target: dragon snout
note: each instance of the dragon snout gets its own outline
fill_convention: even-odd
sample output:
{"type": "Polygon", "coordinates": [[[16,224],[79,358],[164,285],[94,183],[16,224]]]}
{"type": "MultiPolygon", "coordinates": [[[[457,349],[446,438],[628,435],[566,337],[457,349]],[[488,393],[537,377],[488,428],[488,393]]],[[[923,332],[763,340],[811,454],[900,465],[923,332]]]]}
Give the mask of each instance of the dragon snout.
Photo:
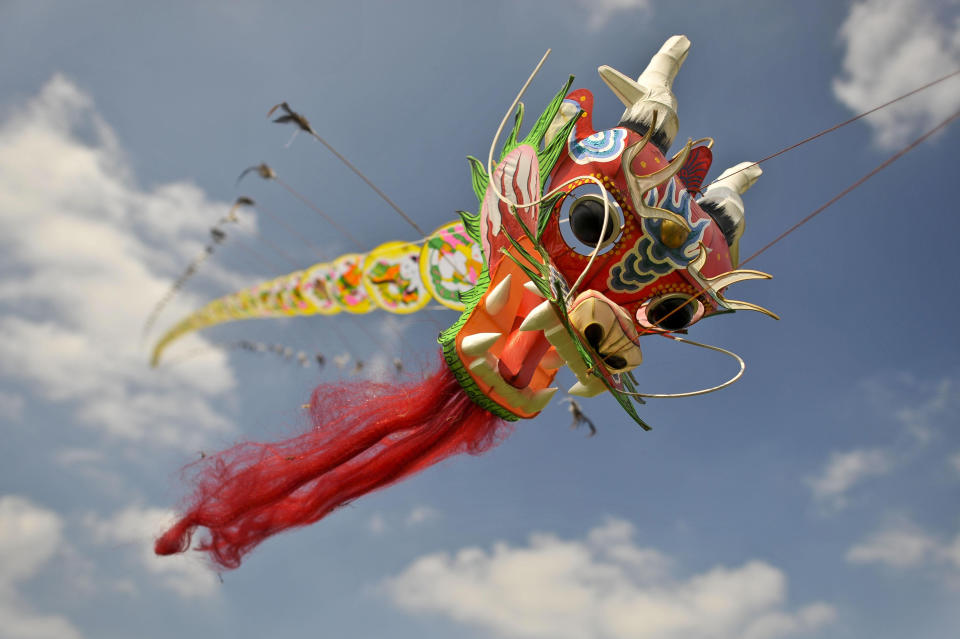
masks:
{"type": "Polygon", "coordinates": [[[575,299],[568,312],[571,323],[581,336],[584,342],[590,346],[611,373],[620,373],[629,371],[642,363],[642,353],[637,341],[639,336],[631,317],[623,308],[597,291],[590,290],[582,293],[575,299]]]}

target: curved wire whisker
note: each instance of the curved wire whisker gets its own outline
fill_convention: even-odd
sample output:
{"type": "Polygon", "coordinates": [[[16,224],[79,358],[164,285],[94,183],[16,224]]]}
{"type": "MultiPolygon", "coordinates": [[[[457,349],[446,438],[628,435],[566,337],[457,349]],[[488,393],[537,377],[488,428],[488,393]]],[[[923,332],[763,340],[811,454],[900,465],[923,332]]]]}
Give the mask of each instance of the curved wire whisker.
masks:
{"type": "Polygon", "coordinates": [[[644,393],[625,391],[617,391],[624,395],[643,398],[680,398],[689,397],[706,394],[720,390],[731,385],[740,379],[745,371],[745,362],[740,356],[733,352],[723,348],[669,335],[664,335],[669,339],[694,346],[722,353],[736,360],[739,365],[739,371],[732,377],[721,384],[711,387],[694,391],[679,393],[662,393],[658,394],[650,393],[644,393]]]}

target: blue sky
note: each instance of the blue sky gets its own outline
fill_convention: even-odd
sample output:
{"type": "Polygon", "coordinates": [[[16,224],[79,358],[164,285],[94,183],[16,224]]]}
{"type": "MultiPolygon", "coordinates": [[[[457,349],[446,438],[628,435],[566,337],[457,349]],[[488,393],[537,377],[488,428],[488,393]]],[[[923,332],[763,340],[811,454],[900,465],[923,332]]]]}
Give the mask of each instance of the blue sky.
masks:
{"type": "MultiPolygon", "coordinates": [[[[184,341],[170,366],[150,371],[140,330],[147,315],[237,195],[248,194],[333,255],[351,247],[316,215],[277,186],[251,178],[235,188],[240,170],[263,161],[372,247],[390,239],[416,239],[402,220],[319,145],[265,120],[268,107],[286,99],[424,227],[435,227],[475,205],[464,155],[484,155],[504,111],[545,49],[554,51],[524,100],[535,113],[571,73],[596,95],[595,124],[614,126],[623,108],[595,74],[602,63],[636,77],[667,36],[683,32],[694,44],[674,87],[679,102],[680,138],[715,137],[714,178],[724,167],[760,157],[960,67],[960,7],[955,0],[792,2],[514,2],[195,3],[23,2],[0,5],[0,269],[0,634],[13,638],[225,636],[628,638],[948,637],[960,623],[960,377],[955,270],[957,125],[924,144],[752,263],[775,279],[738,285],[738,296],[779,312],[781,321],[744,313],[704,320],[691,335],[740,353],[749,363],[744,380],[719,394],[642,406],[653,432],[640,432],[608,396],[582,402],[600,433],[588,440],[558,401],[483,458],[457,458],[344,508],[316,525],[271,539],[220,582],[199,557],[153,558],[152,541],[182,494],[177,470],[198,456],[243,438],[278,439],[303,426],[298,410],[313,386],[347,373],[300,367],[269,355],[217,350],[213,345],[245,338],[381,363],[399,355],[413,369],[434,357],[436,332],[456,320],[452,312],[430,311],[404,319],[382,315],[236,323],[184,341]]],[[[751,253],[958,108],[960,81],[956,79],[768,163],[747,196],[743,255],[751,253]]],[[[319,259],[268,218],[249,215],[160,318],[162,327],[207,300],[287,269],[271,242],[304,267],[319,259]]],[[[731,373],[727,360],[650,343],[637,379],[652,393],[715,383],[731,373]]]]}

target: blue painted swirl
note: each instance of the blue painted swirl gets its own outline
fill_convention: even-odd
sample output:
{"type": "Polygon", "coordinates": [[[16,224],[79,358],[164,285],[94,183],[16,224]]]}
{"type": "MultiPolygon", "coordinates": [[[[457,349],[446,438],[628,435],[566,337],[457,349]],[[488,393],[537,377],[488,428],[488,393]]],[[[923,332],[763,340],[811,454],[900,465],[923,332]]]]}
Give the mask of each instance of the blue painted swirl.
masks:
{"type": "Polygon", "coordinates": [[[577,164],[588,164],[592,162],[608,162],[620,156],[624,149],[627,136],[627,130],[622,128],[617,128],[609,130],[598,132],[579,140],[571,139],[568,144],[568,150],[571,157],[577,164]]]}

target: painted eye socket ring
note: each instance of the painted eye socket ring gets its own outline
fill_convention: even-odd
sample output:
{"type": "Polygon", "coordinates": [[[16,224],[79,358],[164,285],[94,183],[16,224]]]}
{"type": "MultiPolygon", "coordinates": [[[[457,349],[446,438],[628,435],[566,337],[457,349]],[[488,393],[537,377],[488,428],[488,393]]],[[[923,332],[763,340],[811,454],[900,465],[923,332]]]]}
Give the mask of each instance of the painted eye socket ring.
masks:
{"type": "Polygon", "coordinates": [[[650,299],[639,308],[636,315],[637,321],[644,327],[661,331],[677,331],[685,329],[694,324],[703,317],[705,309],[702,303],[688,294],[680,293],[668,293],[650,299]]]}
{"type": "MultiPolygon", "coordinates": [[[[566,195],[560,211],[561,235],[570,248],[582,255],[588,255],[596,249],[603,226],[604,196],[596,192],[598,188],[592,184],[587,187],[575,189],[566,195]]],[[[625,224],[623,213],[616,199],[607,191],[607,226],[603,239],[599,244],[599,252],[604,252],[614,245],[621,235],[625,224]]]]}

